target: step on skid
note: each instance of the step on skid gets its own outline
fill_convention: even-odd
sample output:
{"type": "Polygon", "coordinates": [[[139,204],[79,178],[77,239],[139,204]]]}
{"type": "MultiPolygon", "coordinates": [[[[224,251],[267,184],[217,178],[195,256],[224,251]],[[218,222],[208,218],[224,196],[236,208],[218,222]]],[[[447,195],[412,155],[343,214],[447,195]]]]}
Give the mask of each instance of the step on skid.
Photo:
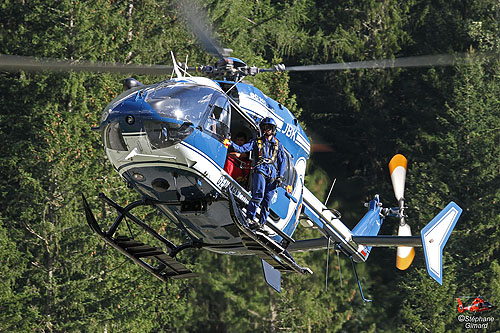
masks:
{"type": "Polygon", "coordinates": [[[126,207],[121,207],[102,193],[98,196],[117,210],[118,216],[113,224],[107,232],[103,231],[95,218],[85,197],[82,195],[84,209],[87,221],[91,229],[104,240],[113,247],[153,275],[165,282],[170,278],[177,279],[197,277],[197,274],[193,272],[181,263],[174,259],[175,255],[185,248],[196,247],[192,244],[188,244],[176,246],[148,226],[140,219],[130,213],[131,209],[148,203],[143,203],[137,202],[126,207]],[[127,217],[163,243],[169,250],[168,254],[163,251],[163,249],[145,244],[130,237],[116,234],[116,230],[124,217],[127,217]]]}
{"type": "MultiPolygon", "coordinates": [[[[230,213],[234,223],[238,228],[243,245],[249,250],[272,266],[275,269],[281,272],[297,272],[303,274],[307,273],[312,274],[312,271],[308,268],[302,267],[296,263],[294,259],[282,245],[261,231],[252,231],[247,224],[245,219],[242,215],[237,203],[232,193],[228,188],[227,193],[230,203],[230,213]]],[[[288,245],[288,239],[284,240],[288,245]]]]}

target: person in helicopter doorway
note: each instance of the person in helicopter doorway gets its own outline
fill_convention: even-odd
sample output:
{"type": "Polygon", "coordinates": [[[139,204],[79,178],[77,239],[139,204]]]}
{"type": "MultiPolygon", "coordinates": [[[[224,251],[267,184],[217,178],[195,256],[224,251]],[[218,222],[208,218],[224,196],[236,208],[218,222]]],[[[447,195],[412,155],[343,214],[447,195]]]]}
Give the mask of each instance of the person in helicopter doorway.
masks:
{"type": "Polygon", "coordinates": [[[278,187],[282,185],[286,166],[284,149],[279,141],[275,138],[277,126],[275,120],[269,117],[265,117],[260,123],[260,127],[262,136],[256,139],[252,139],[247,143],[240,146],[231,142],[235,152],[242,153],[253,151],[256,162],[253,168],[252,185],[252,197],[247,207],[247,212],[246,216],[248,225],[253,231],[259,229],[262,231],[267,219],[272,198],[275,194],[278,187]],[[258,206],[260,209],[260,213],[259,224],[254,220],[258,206]]]}
{"type": "MultiPolygon", "coordinates": [[[[224,170],[243,187],[246,188],[249,174],[251,167],[249,159],[247,153],[240,153],[233,151],[227,153],[227,158],[225,163],[224,170]]],[[[235,137],[234,141],[236,145],[240,146],[244,145],[247,141],[247,136],[243,132],[239,132],[235,137]]]]}

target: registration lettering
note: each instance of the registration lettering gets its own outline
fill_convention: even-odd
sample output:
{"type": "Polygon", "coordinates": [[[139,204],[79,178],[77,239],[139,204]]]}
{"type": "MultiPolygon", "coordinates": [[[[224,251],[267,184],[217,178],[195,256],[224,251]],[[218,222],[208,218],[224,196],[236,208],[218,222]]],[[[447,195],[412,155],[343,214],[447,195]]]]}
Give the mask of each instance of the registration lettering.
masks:
{"type": "Polygon", "coordinates": [[[240,190],[229,181],[226,176],[222,175],[221,176],[217,182],[217,187],[218,185],[223,192],[227,187],[230,190],[233,195],[241,201],[247,204],[248,204],[249,200],[242,194],[240,190]]]}
{"type": "Polygon", "coordinates": [[[286,126],[285,128],[280,131],[285,134],[285,136],[289,138],[294,141],[296,140],[297,132],[297,128],[285,122],[286,126]]]}

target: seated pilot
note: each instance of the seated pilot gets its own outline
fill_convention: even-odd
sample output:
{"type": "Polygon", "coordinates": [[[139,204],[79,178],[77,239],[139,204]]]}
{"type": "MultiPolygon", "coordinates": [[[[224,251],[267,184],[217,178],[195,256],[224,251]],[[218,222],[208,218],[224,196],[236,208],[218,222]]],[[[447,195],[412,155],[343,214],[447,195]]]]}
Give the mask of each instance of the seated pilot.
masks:
{"type": "MultiPolygon", "coordinates": [[[[247,153],[240,153],[233,151],[228,153],[224,169],[230,176],[238,182],[241,186],[246,187],[248,178],[250,172],[251,166],[247,153]]],[[[247,141],[246,134],[239,132],[236,136],[234,142],[239,145],[244,145],[247,141]]]]}

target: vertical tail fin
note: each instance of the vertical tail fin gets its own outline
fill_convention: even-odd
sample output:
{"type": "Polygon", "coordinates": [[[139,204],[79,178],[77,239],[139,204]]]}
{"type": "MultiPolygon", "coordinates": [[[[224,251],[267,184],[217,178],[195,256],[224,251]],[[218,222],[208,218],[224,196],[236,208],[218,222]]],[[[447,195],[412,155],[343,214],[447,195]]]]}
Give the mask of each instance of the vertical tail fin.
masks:
{"type": "Polygon", "coordinates": [[[424,250],[428,274],[439,283],[442,284],[442,251],[458,219],[461,214],[462,210],[456,203],[450,202],[436,217],[422,229],[421,233],[422,243],[424,250]]]}

